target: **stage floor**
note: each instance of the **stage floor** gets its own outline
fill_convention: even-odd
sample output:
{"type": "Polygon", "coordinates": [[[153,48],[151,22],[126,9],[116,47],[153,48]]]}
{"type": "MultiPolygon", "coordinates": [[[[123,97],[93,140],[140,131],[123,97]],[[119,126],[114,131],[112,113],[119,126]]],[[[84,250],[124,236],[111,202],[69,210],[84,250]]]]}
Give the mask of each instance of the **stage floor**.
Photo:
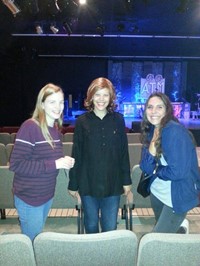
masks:
{"type": "MultiPolygon", "coordinates": [[[[189,118],[191,119],[179,119],[180,123],[184,125],[186,128],[193,129],[200,129],[200,119],[193,119],[189,118]]],[[[132,122],[141,122],[141,119],[139,119],[131,117],[125,117],[125,122],[127,127],[131,129],[132,127],[132,122]]]]}
{"type": "MultiPolygon", "coordinates": [[[[189,118],[191,119],[179,119],[180,123],[182,123],[186,128],[193,129],[200,129],[200,119],[195,119],[189,118]]],[[[132,122],[141,122],[141,119],[136,118],[132,117],[124,117],[126,125],[126,127],[130,128],[131,130],[132,126],[132,122]]],[[[76,120],[77,115],[80,115],[78,114],[73,115],[75,116],[68,117],[64,117],[64,124],[67,124],[74,125],[76,120]]]]}

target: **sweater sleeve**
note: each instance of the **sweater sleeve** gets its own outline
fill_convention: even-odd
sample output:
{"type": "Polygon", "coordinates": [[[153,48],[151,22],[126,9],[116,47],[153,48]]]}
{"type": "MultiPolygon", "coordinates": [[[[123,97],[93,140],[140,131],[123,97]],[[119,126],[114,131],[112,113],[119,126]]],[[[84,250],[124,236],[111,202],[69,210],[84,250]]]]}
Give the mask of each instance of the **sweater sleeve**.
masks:
{"type": "Polygon", "coordinates": [[[32,176],[38,176],[39,174],[51,172],[52,170],[56,170],[55,158],[51,158],[51,153],[54,152],[49,144],[43,147],[43,151],[41,147],[40,154],[36,154],[35,148],[38,142],[44,142],[44,139],[42,135],[41,131],[39,127],[35,122],[31,120],[26,120],[22,125],[20,129],[17,134],[14,147],[10,159],[10,170],[16,173],[21,175],[32,176]],[[45,154],[49,154],[49,157],[46,156],[42,157],[42,152],[45,154]],[[44,147],[47,147],[45,152],[44,147]]]}

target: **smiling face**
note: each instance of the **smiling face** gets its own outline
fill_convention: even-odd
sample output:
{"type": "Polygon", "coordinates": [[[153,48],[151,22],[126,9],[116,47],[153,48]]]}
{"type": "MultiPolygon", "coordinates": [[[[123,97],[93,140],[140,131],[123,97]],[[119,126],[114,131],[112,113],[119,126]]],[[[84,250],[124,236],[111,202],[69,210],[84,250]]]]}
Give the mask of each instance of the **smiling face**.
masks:
{"type": "Polygon", "coordinates": [[[43,108],[45,113],[48,126],[53,126],[56,119],[60,118],[61,115],[63,111],[64,107],[64,96],[62,92],[60,91],[55,93],[54,93],[48,96],[42,104],[42,108],[43,108]]]}
{"type": "Polygon", "coordinates": [[[97,114],[103,113],[103,114],[107,113],[107,108],[109,104],[110,100],[110,94],[108,89],[106,88],[101,89],[97,90],[95,94],[93,96],[93,102],[94,108],[94,112],[97,114]]]}
{"type": "Polygon", "coordinates": [[[147,105],[146,110],[146,116],[149,122],[153,125],[157,127],[159,127],[162,119],[166,114],[166,107],[164,103],[161,99],[160,97],[155,96],[151,98],[150,98],[147,105]]]}

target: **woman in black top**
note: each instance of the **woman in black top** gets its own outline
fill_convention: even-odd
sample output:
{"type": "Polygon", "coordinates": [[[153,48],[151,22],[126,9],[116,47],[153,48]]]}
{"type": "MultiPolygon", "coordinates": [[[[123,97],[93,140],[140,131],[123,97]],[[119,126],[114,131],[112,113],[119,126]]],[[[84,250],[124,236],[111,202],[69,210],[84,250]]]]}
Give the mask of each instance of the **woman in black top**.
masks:
{"type": "Polygon", "coordinates": [[[73,156],[76,162],[74,169],[71,170],[69,175],[70,179],[68,188],[71,195],[77,197],[80,195],[84,211],[84,220],[86,233],[95,233],[99,232],[99,218],[102,232],[113,230],[117,229],[117,218],[119,206],[120,196],[123,192],[126,196],[130,192],[131,188],[130,167],[129,160],[127,136],[126,137],[124,119],[121,114],[114,111],[116,107],[115,102],[116,95],[112,84],[107,78],[96,78],[90,85],[87,92],[87,97],[85,101],[85,107],[89,111],[77,118],[74,135],[73,156]]]}

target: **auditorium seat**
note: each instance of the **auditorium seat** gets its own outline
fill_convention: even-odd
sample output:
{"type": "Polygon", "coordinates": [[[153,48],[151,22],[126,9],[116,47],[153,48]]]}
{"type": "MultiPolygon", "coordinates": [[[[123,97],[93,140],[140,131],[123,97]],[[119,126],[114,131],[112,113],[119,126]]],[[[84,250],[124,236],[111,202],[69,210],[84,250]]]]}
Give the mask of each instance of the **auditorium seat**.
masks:
{"type": "Polygon", "coordinates": [[[10,143],[6,145],[6,150],[7,162],[9,165],[10,158],[14,145],[14,143],[10,143]]]}
{"type": "Polygon", "coordinates": [[[199,250],[200,246],[200,234],[174,234],[154,233],[150,233],[143,236],[140,241],[139,245],[138,254],[138,259],[137,266],[154,266],[159,265],[168,266],[195,266],[200,265],[200,254],[199,250]]]}
{"type": "Polygon", "coordinates": [[[14,132],[10,134],[11,138],[11,143],[14,143],[15,142],[16,134],[18,133],[14,132]]]}
{"type": "Polygon", "coordinates": [[[141,133],[127,133],[128,144],[129,143],[141,143],[140,136],[141,138],[141,133]]]}
{"type": "Polygon", "coordinates": [[[0,132],[0,143],[4,143],[2,144],[7,145],[9,143],[11,143],[11,138],[10,133],[4,132],[0,132]]]}
{"type": "Polygon", "coordinates": [[[15,265],[16,266],[36,266],[34,255],[34,253],[32,243],[29,237],[25,235],[21,234],[8,234],[6,235],[0,235],[0,265],[7,266],[15,265]]]}
{"type": "Polygon", "coordinates": [[[14,208],[14,203],[13,199],[12,186],[13,182],[14,172],[10,171],[8,166],[0,166],[0,205],[1,219],[4,219],[5,217],[4,210],[10,208],[14,208]]]}
{"type": "Polygon", "coordinates": [[[0,166],[6,166],[8,161],[7,162],[6,147],[4,144],[0,143],[0,166]]]}
{"type": "Polygon", "coordinates": [[[138,241],[135,233],[128,230],[117,230],[96,234],[69,234],[49,232],[45,232],[40,234],[35,238],[33,243],[36,262],[38,266],[58,266],[62,265],[87,266],[111,265],[116,266],[127,265],[136,265],[138,241]]]}
{"type": "Polygon", "coordinates": [[[67,156],[71,156],[73,144],[73,142],[63,142],[63,147],[64,155],[67,156]]]}
{"type": "Polygon", "coordinates": [[[130,162],[130,168],[132,169],[134,165],[139,164],[141,159],[142,144],[140,143],[128,143],[129,158],[130,162]]]}
{"type": "Polygon", "coordinates": [[[74,134],[73,132],[68,132],[64,134],[63,137],[63,142],[73,142],[73,138],[74,134]]]}

